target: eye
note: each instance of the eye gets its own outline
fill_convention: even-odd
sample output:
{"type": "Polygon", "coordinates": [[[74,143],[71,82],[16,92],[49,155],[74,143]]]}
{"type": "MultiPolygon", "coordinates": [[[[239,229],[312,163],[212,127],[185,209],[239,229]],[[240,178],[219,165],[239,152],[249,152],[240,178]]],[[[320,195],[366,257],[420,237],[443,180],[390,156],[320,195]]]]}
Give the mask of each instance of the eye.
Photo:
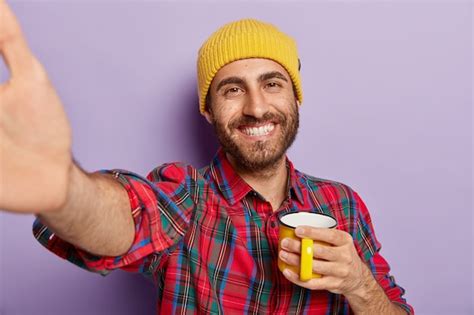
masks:
{"type": "Polygon", "coordinates": [[[266,85],[267,88],[273,89],[277,89],[282,87],[282,85],[280,83],[273,81],[269,82],[266,85]]]}
{"type": "Polygon", "coordinates": [[[231,96],[238,95],[242,90],[240,88],[236,87],[232,87],[228,89],[227,89],[224,94],[227,96],[231,96]]]}

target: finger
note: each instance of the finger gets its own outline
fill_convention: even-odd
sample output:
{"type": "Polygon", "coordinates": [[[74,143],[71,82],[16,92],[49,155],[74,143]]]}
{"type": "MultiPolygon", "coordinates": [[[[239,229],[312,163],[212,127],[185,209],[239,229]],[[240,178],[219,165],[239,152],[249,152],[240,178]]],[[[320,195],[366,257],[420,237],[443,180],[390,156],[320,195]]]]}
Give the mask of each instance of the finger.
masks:
{"type": "Polygon", "coordinates": [[[313,260],[313,272],[324,276],[332,276],[338,278],[344,278],[348,276],[349,270],[339,263],[325,261],[319,260],[313,260]]]}
{"type": "Polygon", "coordinates": [[[302,287],[313,290],[329,290],[333,288],[334,284],[334,279],[335,278],[327,276],[329,277],[314,278],[307,281],[302,281],[300,280],[298,275],[289,269],[285,269],[283,272],[284,277],[291,282],[302,287]]]}
{"type": "Polygon", "coordinates": [[[301,242],[298,240],[290,238],[284,238],[281,242],[281,248],[286,250],[287,251],[295,253],[300,253],[301,249],[301,242]]]}
{"type": "MultiPolygon", "coordinates": [[[[326,276],[333,276],[343,278],[347,276],[348,271],[343,264],[338,263],[319,260],[314,259],[312,263],[312,269],[314,273],[320,274],[326,276]]],[[[293,253],[288,252],[281,250],[279,254],[279,258],[287,264],[294,266],[300,266],[300,256],[293,253]]]]}
{"type": "Polygon", "coordinates": [[[315,258],[330,261],[339,261],[343,260],[344,256],[342,252],[342,247],[337,247],[318,244],[314,244],[313,247],[313,254],[315,258]]]}
{"type": "Polygon", "coordinates": [[[284,250],[282,250],[279,252],[279,256],[281,260],[282,260],[289,265],[298,266],[300,265],[300,256],[299,254],[295,254],[284,250]]]}
{"type": "Polygon", "coordinates": [[[19,76],[29,72],[35,64],[33,55],[31,53],[21,31],[19,24],[13,13],[5,1],[6,0],[0,0],[0,53],[3,57],[7,66],[9,69],[12,77],[19,76]]]}
{"type": "MultiPolygon", "coordinates": [[[[323,259],[330,261],[336,261],[340,260],[344,257],[341,252],[342,251],[341,247],[336,247],[314,243],[313,248],[313,254],[315,258],[323,259]]],[[[281,243],[281,248],[286,251],[299,254],[301,251],[301,241],[289,238],[284,238],[281,243]]]]}
{"type": "Polygon", "coordinates": [[[352,237],[346,232],[340,230],[334,229],[321,228],[317,228],[306,226],[300,226],[295,229],[295,233],[298,237],[303,238],[310,238],[314,240],[321,241],[337,246],[341,246],[353,241],[352,237]]]}

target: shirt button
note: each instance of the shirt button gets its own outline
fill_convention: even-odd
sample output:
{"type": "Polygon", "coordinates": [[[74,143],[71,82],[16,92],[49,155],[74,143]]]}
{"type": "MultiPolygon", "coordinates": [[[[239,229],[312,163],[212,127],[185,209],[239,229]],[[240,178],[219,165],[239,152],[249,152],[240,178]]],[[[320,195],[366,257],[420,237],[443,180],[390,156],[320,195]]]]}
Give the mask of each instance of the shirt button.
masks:
{"type": "Polygon", "coordinates": [[[276,223],[273,221],[271,221],[270,226],[271,224],[271,228],[275,228],[276,227],[276,223]]]}

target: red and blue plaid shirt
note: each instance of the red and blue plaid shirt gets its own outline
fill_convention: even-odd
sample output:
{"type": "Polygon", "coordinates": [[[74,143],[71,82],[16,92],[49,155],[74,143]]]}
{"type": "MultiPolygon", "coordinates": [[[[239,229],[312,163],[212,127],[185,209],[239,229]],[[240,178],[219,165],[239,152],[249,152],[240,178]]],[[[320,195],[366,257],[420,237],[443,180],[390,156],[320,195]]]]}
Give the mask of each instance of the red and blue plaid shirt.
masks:
{"type": "Polygon", "coordinates": [[[100,257],[89,254],[62,240],[37,220],[34,225],[34,234],[41,244],[58,255],[87,270],[105,274],[115,269],[138,272],[152,278],[158,289],[157,313],[168,314],[202,313],[207,314],[229,314],[240,313],[263,314],[352,314],[350,307],[344,296],[324,291],[312,291],[293,284],[283,277],[277,266],[278,231],[277,216],[294,211],[306,211],[328,213],[338,220],[338,228],[352,234],[357,252],[370,268],[374,276],[391,301],[397,303],[413,314],[413,310],[403,297],[404,291],[389,273],[389,265],[379,252],[381,246],[375,236],[369,212],[358,194],[344,184],[312,177],[295,170],[291,162],[287,160],[289,175],[287,198],[277,211],[273,211],[270,203],[244,181],[233,169],[221,149],[211,163],[207,168],[199,170],[191,166],[178,163],[165,164],[155,169],[145,178],[130,172],[121,170],[103,171],[112,174],[128,191],[136,229],[135,240],[129,251],[121,257],[100,257]]]}

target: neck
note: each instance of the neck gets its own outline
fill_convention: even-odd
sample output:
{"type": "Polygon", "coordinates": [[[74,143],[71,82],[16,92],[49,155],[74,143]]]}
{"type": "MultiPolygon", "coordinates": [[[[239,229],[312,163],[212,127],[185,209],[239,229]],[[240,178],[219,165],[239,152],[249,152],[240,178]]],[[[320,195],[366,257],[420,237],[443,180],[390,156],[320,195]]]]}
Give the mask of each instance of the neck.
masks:
{"type": "Polygon", "coordinates": [[[278,162],[267,168],[255,171],[256,170],[249,170],[241,167],[231,155],[227,154],[228,160],[240,177],[256,191],[272,204],[272,207],[275,212],[280,207],[281,203],[285,200],[287,192],[288,172],[286,165],[286,160],[284,155],[278,162]]]}

